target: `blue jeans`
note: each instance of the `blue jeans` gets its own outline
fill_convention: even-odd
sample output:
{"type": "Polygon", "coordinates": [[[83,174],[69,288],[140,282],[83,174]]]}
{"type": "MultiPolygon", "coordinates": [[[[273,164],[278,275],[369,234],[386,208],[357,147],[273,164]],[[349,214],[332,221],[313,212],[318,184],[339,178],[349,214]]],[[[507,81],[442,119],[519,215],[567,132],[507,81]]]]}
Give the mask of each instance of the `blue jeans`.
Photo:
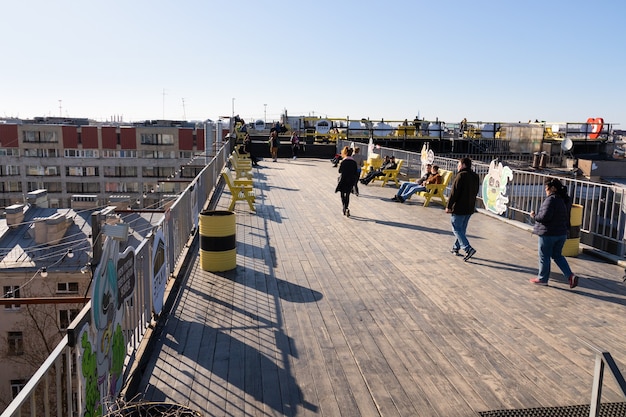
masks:
{"type": "Polygon", "coordinates": [[[538,278],[543,282],[547,282],[550,276],[551,263],[551,259],[553,259],[564,275],[568,279],[572,272],[566,259],[562,254],[562,249],[566,241],[567,235],[561,235],[559,236],[539,236],[538,246],[539,266],[538,278]]]}
{"type": "Polygon", "coordinates": [[[400,188],[396,194],[404,200],[410,198],[414,194],[419,191],[425,191],[426,187],[413,182],[403,182],[400,187],[400,188]]]}
{"type": "Polygon", "coordinates": [[[466,232],[468,224],[471,214],[465,215],[461,215],[451,214],[451,222],[455,239],[456,237],[453,247],[453,249],[457,251],[462,248],[466,252],[471,248],[470,244],[466,236],[466,232]]]}

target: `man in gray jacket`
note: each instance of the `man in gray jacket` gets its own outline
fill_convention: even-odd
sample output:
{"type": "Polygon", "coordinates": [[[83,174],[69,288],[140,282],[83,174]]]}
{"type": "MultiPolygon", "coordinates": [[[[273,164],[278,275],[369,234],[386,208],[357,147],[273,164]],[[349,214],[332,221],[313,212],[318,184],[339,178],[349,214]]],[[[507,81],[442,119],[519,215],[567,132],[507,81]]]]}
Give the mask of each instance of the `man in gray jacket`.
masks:
{"type": "Polygon", "coordinates": [[[467,239],[466,232],[470,217],[475,212],[476,200],[480,185],[479,176],[471,168],[472,162],[470,158],[465,157],[458,160],[457,173],[452,184],[451,193],[447,203],[446,212],[451,214],[451,222],[455,240],[451,252],[456,255],[460,256],[459,250],[462,249],[465,251],[464,261],[469,260],[476,252],[467,239]]]}

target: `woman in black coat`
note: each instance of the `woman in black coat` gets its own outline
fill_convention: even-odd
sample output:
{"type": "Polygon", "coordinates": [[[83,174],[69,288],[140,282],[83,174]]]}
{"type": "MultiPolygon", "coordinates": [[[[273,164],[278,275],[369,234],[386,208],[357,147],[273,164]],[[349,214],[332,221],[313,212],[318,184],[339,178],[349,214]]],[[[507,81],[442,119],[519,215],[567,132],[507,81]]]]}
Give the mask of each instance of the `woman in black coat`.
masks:
{"type": "Polygon", "coordinates": [[[547,285],[550,275],[551,258],[552,258],[568,280],[570,288],[578,286],[578,278],[572,271],[566,259],[562,254],[562,250],[567,238],[567,233],[570,226],[569,220],[571,205],[567,190],[557,178],[547,178],[545,182],[545,189],[546,197],[543,201],[537,213],[531,210],[530,215],[535,221],[534,231],[539,237],[538,245],[539,265],[538,278],[529,279],[531,283],[539,285],[547,285]]]}
{"type": "Polygon", "coordinates": [[[342,160],[338,169],[340,176],[336,187],[335,192],[340,192],[343,209],[343,214],[350,218],[349,201],[351,192],[357,179],[358,166],[356,161],[352,157],[353,150],[346,145],[342,150],[342,160]]]}

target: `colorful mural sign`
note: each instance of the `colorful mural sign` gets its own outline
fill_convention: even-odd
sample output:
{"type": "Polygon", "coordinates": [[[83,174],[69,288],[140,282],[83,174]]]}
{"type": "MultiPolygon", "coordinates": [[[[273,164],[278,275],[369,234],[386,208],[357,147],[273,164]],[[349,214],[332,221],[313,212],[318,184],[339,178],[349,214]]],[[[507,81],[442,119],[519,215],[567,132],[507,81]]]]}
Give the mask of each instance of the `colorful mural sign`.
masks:
{"type": "Polygon", "coordinates": [[[426,173],[427,168],[427,164],[433,164],[434,162],[435,156],[434,152],[430,149],[429,150],[429,145],[426,141],[423,145],[421,152],[421,159],[420,157],[421,165],[421,176],[425,175],[426,173]]]}
{"type": "Polygon", "coordinates": [[[93,281],[91,315],[90,321],[80,330],[78,338],[82,358],[83,398],[84,409],[81,415],[87,417],[102,416],[107,410],[106,401],[115,399],[122,388],[123,378],[122,372],[126,353],[126,341],[122,326],[125,311],[124,304],[134,292],[136,280],[135,265],[135,249],[129,246],[121,255],[119,251],[119,242],[110,237],[106,237],[103,247],[102,257],[94,273],[93,281]]]}
{"type": "Polygon", "coordinates": [[[512,180],[513,176],[512,170],[507,166],[503,166],[501,162],[497,162],[496,160],[492,160],[489,167],[489,170],[483,181],[482,188],[482,197],[486,209],[497,214],[501,214],[507,209],[507,205],[509,200],[506,194],[506,187],[509,181],[512,180]]]}

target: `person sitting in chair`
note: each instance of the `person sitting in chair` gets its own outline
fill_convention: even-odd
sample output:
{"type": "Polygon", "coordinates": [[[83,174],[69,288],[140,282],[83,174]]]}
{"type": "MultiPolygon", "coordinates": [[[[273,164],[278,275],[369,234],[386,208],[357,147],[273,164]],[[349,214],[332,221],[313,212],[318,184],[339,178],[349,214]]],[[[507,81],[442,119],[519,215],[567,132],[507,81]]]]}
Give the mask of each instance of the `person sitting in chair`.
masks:
{"type": "Polygon", "coordinates": [[[426,174],[421,178],[413,182],[403,182],[400,187],[397,194],[391,200],[402,203],[403,203],[414,194],[421,191],[426,191],[426,185],[431,184],[442,184],[442,178],[438,171],[439,171],[439,167],[436,165],[430,165],[430,175],[425,179],[426,174]]]}
{"type": "Polygon", "coordinates": [[[383,170],[394,169],[398,166],[395,160],[395,156],[385,156],[384,162],[379,169],[369,172],[366,177],[360,180],[361,184],[368,185],[375,177],[384,175],[383,170]]]}

